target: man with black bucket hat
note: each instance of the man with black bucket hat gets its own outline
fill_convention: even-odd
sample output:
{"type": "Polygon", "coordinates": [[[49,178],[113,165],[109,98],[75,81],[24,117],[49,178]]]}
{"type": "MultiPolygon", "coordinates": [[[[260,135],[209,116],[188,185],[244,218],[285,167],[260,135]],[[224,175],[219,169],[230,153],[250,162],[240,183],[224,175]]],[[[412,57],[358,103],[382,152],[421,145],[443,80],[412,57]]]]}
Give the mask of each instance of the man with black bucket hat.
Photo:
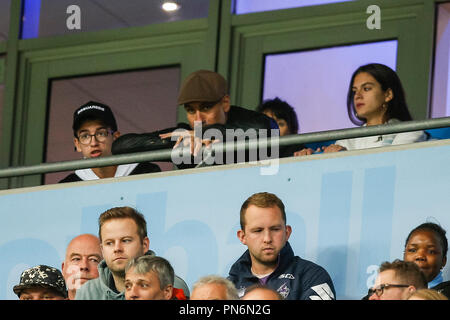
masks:
{"type": "MultiPolygon", "coordinates": [[[[265,131],[270,138],[272,129],[277,130],[278,126],[274,120],[261,113],[236,106],[231,105],[227,82],[224,77],[215,72],[207,70],[199,70],[190,74],[183,82],[178,97],[178,105],[183,105],[186,112],[189,124],[179,123],[177,127],[141,134],[126,134],[114,141],[112,148],[112,154],[120,154],[147,151],[168,148],[175,148],[180,145],[189,146],[191,155],[196,156],[203,144],[207,146],[214,142],[226,142],[239,140],[243,137],[248,140],[258,137],[261,131],[265,131]],[[209,130],[214,135],[206,134],[209,130]],[[199,132],[202,137],[197,137],[199,132]]],[[[225,159],[225,155],[217,159],[214,164],[242,162],[242,158],[234,157],[225,159]]],[[[176,163],[172,156],[172,161],[180,168],[194,167],[197,163],[176,163]]],[[[249,161],[248,152],[245,158],[249,161]]],[[[258,159],[249,159],[253,161],[258,159]]]]}
{"type": "Polygon", "coordinates": [[[67,288],[62,273],[56,268],[45,265],[39,265],[22,271],[19,284],[13,287],[13,291],[18,296],[20,300],[67,300],[67,288]]]}
{"type": "MultiPolygon", "coordinates": [[[[73,118],[73,129],[75,150],[81,153],[84,158],[94,158],[108,156],[112,155],[111,148],[113,141],[117,139],[120,135],[114,115],[109,106],[95,101],[90,101],[75,110],[73,118]]],[[[148,162],[117,165],[96,168],[80,169],[69,175],[60,181],[59,183],[101,179],[104,178],[118,177],[145,173],[160,172],[161,170],[158,165],[148,162]]]]}

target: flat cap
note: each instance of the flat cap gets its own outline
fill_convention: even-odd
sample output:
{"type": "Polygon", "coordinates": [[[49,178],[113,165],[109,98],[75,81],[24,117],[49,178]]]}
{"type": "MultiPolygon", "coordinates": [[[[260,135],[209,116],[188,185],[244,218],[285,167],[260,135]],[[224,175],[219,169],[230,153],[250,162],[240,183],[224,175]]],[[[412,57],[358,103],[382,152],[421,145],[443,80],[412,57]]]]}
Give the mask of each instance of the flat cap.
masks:
{"type": "Polygon", "coordinates": [[[192,73],[183,81],[178,98],[178,105],[180,105],[192,102],[214,102],[219,100],[228,94],[228,87],[227,82],[223,76],[215,72],[207,70],[199,70],[192,73]]]}

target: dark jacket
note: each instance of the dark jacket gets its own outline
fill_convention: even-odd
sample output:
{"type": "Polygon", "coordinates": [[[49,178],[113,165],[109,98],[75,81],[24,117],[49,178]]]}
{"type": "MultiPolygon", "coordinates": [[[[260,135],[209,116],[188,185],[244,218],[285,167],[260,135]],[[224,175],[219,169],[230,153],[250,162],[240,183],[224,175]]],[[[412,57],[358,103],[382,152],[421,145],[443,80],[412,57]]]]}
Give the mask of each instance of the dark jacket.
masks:
{"type": "MultiPolygon", "coordinates": [[[[239,137],[245,137],[249,129],[255,129],[258,137],[260,129],[265,129],[270,138],[271,129],[278,129],[278,126],[274,120],[261,113],[236,106],[231,106],[227,116],[226,124],[213,124],[202,127],[202,134],[211,129],[215,129],[219,131],[226,142],[226,134],[228,129],[237,130],[242,129],[242,132],[235,132],[236,136],[234,140],[239,140],[239,137]]],[[[121,136],[113,142],[112,149],[112,154],[121,154],[148,151],[171,148],[175,145],[175,141],[172,141],[170,138],[162,139],[158,136],[163,133],[173,132],[177,129],[193,130],[190,126],[184,123],[180,123],[175,127],[149,133],[137,134],[126,134],[121,136]]],[[[192,165],[177,165],[179,168],[196,167],[191,160],[192,165]]],[[[215,164],[221,164],[226,162],[225,154],[221,161],[216,161],[215,164]]],[[[238,162],[238,156],[233,156],[234,162],[238,162]]],[[[249,158],[247,152],[246,154],[246,162],[249,158]]]]}
{"type": "Polygon", "coordinates": [[[447,297],[449,300],[450,298],[450,281],[445,281],[443,282],[442,282],[436,286],[432,288],[431,289],[435,290],[441,293],[447,297]]]}
{"type": "MultiPolygon", "coordinates": [[[[281,251],[279,257],[278,265],[274,272],[269,276],[266,285],[276,291],[287,300],[334,300],[336,296],[334,286],[330,277],[326,270],[320,266],[314,263],[294,255],[294,253],[288,241],[281,251]]],[[[251,259],[248,249],[231,267],[228,278],[234,283],[241,297],[245,292],[245,288],[258,283],[259,279],[252,274],[251,269],[251,259]]]]}
{"type": "MultiPolygon", "coordinates": [[[[130,175],[134,175],[148,173],[161,172],[161,170],[159,166],[155,164],[148,162],[143,162],[145,163],[140,163],[134,168],[135,169],[128,174],[130,175]]],[[[59,183],[74,182],[80,181],[84,181],[85,180],[79,177],[76,173],[72,173],[67,176],[58,182],[59,183]]]]}

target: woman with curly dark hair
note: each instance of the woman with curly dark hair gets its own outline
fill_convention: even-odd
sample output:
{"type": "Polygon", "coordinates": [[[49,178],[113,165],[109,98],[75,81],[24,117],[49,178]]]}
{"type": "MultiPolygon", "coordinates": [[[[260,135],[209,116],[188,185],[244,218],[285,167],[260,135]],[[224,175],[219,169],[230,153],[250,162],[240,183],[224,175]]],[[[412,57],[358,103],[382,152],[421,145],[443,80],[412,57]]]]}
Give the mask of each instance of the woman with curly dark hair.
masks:
{"type": "Polygon", "coordinates": [[[443,281],[442,271],[447,261],[448,241],[446,235],[446,231],[439,225],[431,222],[427,222],[418,226],[411,231],[406,239],[403,260],[408,261],[415,262],[419,267],[427,279],[429,288],[434,289],[449,297],[450,293],[450,281],[443,281]]]}

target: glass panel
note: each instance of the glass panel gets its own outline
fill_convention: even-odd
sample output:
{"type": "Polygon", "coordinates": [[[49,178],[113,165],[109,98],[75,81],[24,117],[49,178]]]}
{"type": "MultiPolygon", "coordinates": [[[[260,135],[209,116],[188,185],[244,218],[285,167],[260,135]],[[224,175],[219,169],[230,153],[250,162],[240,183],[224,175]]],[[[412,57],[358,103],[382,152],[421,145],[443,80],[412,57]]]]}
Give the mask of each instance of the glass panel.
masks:
{"type": "Polygon", "coordinates": [[[353,0],[275,0],[235,0],[234,14],[244,14],[257,12],[278,10],[299,7],[319,5],[341,2],[355,1],[353,0]]]}
{"type": "Polygon", "coordinates": [[[0,42],[6,40],[7,40],[8,36],[10,19],[10,8],[11,0],[0,0],[0,42]]]}
{"type": "MultiPolygon", "coordinates": [[[[180,75],[178,67],[167,68],[100,75],[89,76],[58,80],[52,80],[51,87],[47,140],[46,162],[82,159],[82,155],[74,150],[72,125],[73,119],[73,112],[80,106],[91,100],[103,103],[110,106],[115,116],[120,133],[124,134],[133,132],[138,133],[149,132],[175,126],[177,115],[177,96],[180,75]]],[[[70,172],[46,174],[45,183],[56,183],[70,172]]],[[[164,170],[171,170],[172,166],[170,162],[156,163],[164,170]]]]}
{"type": "Polygon", "coordinates": [[[431,109],[431,118],[450,116],[450,37],[450,3],[445,3],[438,6],[437,32],[436,37],[435,61],[434,70],[433,89],[431,109]]]}
{"type": "Polygon", "coordinates": [[[266,56],[263,95],[263,100],[270,99],[277,97],[289,103],[296,111],[300,128],[299,133],[311,132],[356,127],[349,118],[346,105],[347,93],[352,73],[360,66],[369,63],[382,63],[395,70],[397,49],[397,40],[382,42],[335,47],[323,49],[266,56]]]}
{"type": "Polygon", "coordinates": [[[169,1],[157,0],[135,0],[131,1],[117,0],[25,0],[22,34],[23,39],[67,34],[72,33],[141,26],[157,23],[208,17],[209,0],[177,0],[171,1],[178,4],[178,9],[173,11],[166,11],[162,8],[162,4],[169,1]]]}

